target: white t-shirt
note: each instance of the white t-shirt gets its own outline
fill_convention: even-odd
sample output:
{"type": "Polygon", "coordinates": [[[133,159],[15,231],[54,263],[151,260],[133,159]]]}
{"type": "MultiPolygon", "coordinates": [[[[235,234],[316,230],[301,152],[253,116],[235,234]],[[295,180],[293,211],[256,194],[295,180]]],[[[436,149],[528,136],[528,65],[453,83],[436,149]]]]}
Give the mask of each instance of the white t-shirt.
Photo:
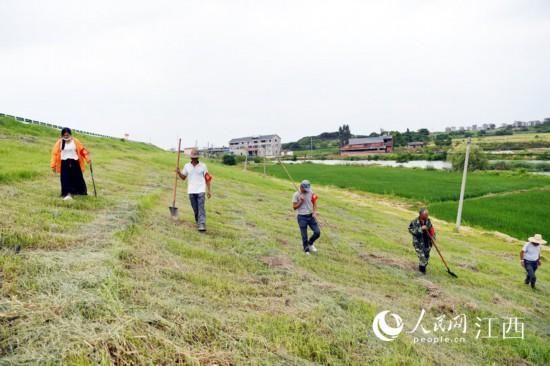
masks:
{"type": "Polygon", "coordinates": [[[78,160],[78,157],[77,150],[75,142],[71,139],[69,142],[65,142],[65,147],[61,151],[61,160],[65,160],[70,159],[78,160]]]}
{"type": "Polygon", "coordinates": [[[206,183],[205,176],[208,172],[207,167],[205,164],[199,162],[195,167],[190,163],[185,164],[183,169],[182,174],[187,177],[188,185],[188,194],[206,193],[206,183]]]}
{"type": "Polygon", "coordinates": [[[539,245],[535,245],[530,242],[528,242],[524,245],[523,250],[524,254],[523,258],[526,260],[531,261],[537,261],[540,257],[541,247],[540,243],[539,245]]]}

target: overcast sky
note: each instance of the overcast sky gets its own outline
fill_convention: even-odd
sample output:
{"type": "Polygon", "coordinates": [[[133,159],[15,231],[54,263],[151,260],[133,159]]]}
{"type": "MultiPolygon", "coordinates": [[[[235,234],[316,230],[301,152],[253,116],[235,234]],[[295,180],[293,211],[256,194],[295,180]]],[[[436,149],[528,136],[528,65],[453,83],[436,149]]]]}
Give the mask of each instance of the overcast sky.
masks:
{"type": "Polygon", "coordinates": [[[182,136],[185,146],[228,143],[229,138],[257,134],[277,133],[287,142],[303,136],[336,130],[339,124],[348,123],[353,133],[364,134],[383,129],[441,129],[449,125],[541,119],[550,116],[550,1],[517,0],[435,1],[323,1],[281,0],[119,1],[62,1],[0,0],[0,112],[117,136],[129,133],[131,138],[151,142],[164,147],[174,146],[177,136],[182,136]]]}

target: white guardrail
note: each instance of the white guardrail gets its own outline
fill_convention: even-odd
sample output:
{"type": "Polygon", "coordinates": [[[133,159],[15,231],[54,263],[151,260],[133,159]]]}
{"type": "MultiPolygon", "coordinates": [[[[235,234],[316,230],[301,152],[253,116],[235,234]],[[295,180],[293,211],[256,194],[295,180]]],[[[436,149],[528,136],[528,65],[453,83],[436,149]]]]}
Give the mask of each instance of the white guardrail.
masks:
{"type": "MultiPolygon", "coordinates": [[[[27,118],[11,115],[0,113],[0,117],[4,117],[11,118],[19,122],[27,124],[33,124],[56,129],[60,130],[65,126],[60,126],[50,123],[33,120],[27,118]]],[[[77,129],[71,129],[74,134],[74,132],[87,135],[92,136],[117,139],[116,137],[85,131],[77,129]]]]}

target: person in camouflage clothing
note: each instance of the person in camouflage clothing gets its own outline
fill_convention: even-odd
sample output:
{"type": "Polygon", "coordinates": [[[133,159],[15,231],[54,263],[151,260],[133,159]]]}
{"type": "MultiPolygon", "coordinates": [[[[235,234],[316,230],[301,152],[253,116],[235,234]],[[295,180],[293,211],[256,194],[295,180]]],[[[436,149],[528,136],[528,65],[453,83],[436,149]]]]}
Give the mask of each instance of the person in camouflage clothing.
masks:
{"type": "Polygon", "coordinates": [[[429,211],[425,208],[421,208],[419,211],[419,216],[411,221],[408,229],[413,237],[413,245],[419,259],[419,271],[425,274],[429,259],[432,243],[430,236],[435,239],[435,230],[429,218],[429,211]]]}

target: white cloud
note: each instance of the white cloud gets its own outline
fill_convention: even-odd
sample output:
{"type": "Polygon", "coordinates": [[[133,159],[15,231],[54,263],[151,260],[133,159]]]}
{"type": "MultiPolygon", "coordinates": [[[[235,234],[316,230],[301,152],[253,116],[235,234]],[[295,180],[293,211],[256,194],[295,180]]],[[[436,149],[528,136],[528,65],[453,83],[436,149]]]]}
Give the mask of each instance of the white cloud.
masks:
{"type": "Polygon", "coordinates": [[[366,133],[380,129],[442,128],[449,124],[510,121],[516,119],[537,119],[550,116],[550,69],[546,66],[550,51],[550,7],[543,1],[308,1],[93,1],[26,1],[4,0],[0,5],[3,20],[0,24],[0,111],[117,135],[128,132],[135,138],[171,147],[175,135],[182,135],[185,145],[213,143],[224,144],[233,136],[277,132],[287,141],[306,135],[336,129],[339,123],[349,122],[353,132],[366,133]]]}

